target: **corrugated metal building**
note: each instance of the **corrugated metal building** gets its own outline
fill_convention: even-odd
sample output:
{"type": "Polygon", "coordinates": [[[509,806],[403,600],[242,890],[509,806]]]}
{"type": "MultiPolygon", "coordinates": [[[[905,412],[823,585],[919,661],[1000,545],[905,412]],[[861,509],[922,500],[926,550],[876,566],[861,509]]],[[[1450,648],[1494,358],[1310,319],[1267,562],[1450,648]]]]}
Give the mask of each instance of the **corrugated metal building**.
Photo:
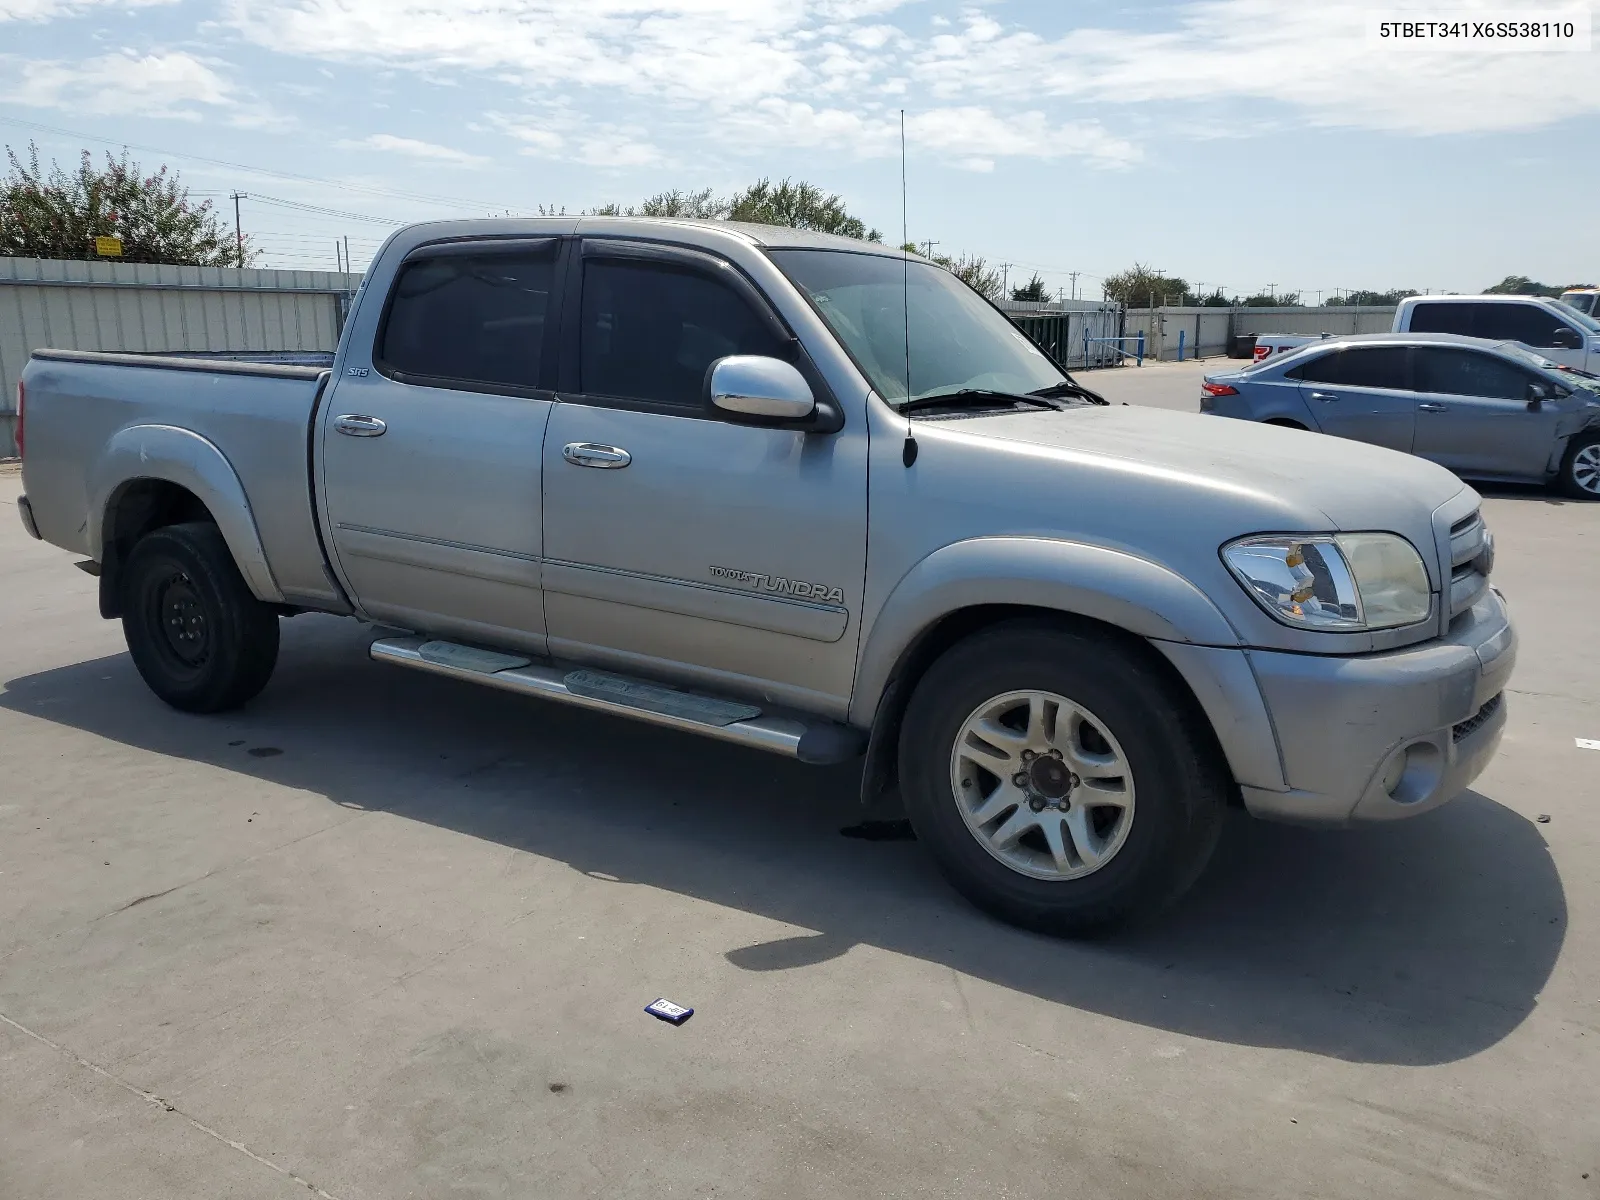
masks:
{"type": "Polygon", "coordinates": [[[0,257],[0,458],[14,456],[16,384],[32,350],[41,347],[134,352],[331,352],[336,348],[343,317],[361,276],[328,272],[221,268],[0,257]]]}

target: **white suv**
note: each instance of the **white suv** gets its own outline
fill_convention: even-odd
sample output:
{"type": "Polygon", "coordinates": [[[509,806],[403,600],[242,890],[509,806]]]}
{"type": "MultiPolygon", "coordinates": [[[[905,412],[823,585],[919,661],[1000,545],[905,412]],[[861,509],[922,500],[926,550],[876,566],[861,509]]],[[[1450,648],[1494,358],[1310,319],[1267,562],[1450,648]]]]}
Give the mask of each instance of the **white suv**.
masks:
{"type": "Polygon", "coordinates": [[[1457,334],[1499,342],[1518,342],[1558,365],[1600,374],[1600,322],[1577,308],[1548,298],[1504,295],[1473,296],[1424,296],[1407,298],[1398,305],[1393,331],[1457,334]]]}

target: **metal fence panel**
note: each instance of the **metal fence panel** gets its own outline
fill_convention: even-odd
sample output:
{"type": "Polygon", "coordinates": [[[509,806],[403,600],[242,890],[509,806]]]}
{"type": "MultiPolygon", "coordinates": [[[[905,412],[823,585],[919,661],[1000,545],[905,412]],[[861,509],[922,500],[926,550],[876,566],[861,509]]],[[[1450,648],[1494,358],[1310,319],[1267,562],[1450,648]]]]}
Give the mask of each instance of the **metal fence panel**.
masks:
{"type": "Polygon", "coordinates": [[[325,272],[28,259],[0,257],[0,459],[16,455],[14,435],[16,384],[31,352],[37,348],[147,352],[284,352],[326,353],[334,350],[360,275],[325,272]]]}
{"type": "Polygon", "coordinates": [[[1000,306],[1015,323],[1059,363],[1070,370],[1117,365],[1119,356],[1114,346],[1103,340],[1120,337],[1122,312],[1118,305],[1098,302],[1070,301],[1058,304],[1036,304],[1021,302],[1003,302],[1000,306]]]}

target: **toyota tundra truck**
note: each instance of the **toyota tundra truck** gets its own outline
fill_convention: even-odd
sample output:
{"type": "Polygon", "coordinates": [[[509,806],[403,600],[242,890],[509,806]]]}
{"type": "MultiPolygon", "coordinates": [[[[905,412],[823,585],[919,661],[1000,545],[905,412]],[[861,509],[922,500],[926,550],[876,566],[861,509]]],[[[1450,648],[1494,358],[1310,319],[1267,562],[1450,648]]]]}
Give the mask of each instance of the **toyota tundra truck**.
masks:
{"type": "Polygon", "coordinates": [[[25,527],[97,573],[101,616],[121,620],[132,661],[158,698],[187,713],[243,706],[269,684],[284,618],[320,611],[371,623],[371,657],[389,665],[643,721],[816,764],[861,761],[863,800],[898,804],[955,888],[1002,919],[1053,933],[1095,932],[1157,909],[1181,893],[1206,865],[1230,804],[1263,819],[1333,825],[1401,819],[1442,805],[1479,775],[1500,742],[1516,645],[1476,494],[1443,468],[1378,447],[1152,409],[1107,405],[950,272],[899,250],[810,232],[718,222],[589,217],[419,224],[390,237],[360,287],[330,369],[49,350],[34,353],[19,387],[25,527]]]}

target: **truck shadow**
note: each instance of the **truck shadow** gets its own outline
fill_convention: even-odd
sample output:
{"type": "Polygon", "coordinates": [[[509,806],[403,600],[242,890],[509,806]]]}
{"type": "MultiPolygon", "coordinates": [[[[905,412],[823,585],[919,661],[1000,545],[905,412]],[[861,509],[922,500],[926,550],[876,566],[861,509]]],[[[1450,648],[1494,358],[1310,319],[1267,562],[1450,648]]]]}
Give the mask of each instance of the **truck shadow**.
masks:
{"type": "Polygon", "coordinates": [[[122,655],[10,680],[0,705],[149,751],[199,761],[319,794],[347,808],[380,810],[557,860],[597,878],[664,888],[817,932],[728,950],[728,961],[749,971],[801,970],[866,943],[1052,1001],[1177,1033],[1230,1043],[1289,1048],[1351,1061],[1430,1065],[1471,1056],[1501,1040],[1529,1015],[1562,947],[1567,917],[1563,887],[1536,826],[1484,795],[1470,792],[1438,812],[1392,827],[1361,831],[1311,831],[1232,819],[1211,869],[1180,907],[1155,924],[1097,944],[1059,941],[1015,931],[976,912],[946,886],[916,843],[846,839],[838,830],[859,820],[856,768],[823,769],[373,663],[365,657],[367,632],[334,618],[302,617],[286,623],[279,673],[262,697],[242,713],[204,719],[176,714],[153,700],[122,655]]]}

